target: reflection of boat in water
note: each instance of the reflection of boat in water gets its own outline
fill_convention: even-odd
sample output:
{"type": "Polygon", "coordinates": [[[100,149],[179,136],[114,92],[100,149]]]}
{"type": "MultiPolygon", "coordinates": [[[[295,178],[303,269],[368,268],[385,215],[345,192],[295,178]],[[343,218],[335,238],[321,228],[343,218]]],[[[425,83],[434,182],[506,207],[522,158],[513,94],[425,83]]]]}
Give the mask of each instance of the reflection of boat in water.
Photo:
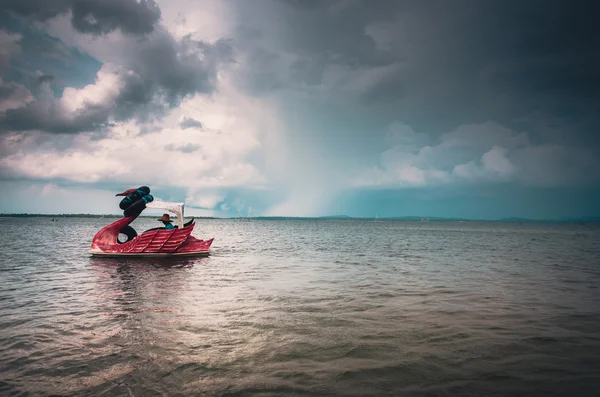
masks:
{"type": "Polygon", "coordinates": [[[195,225],[193,217],[188,223],[183,224],[184,203],[179,203],[155,201],[151,195],[149,187],[143,186],[136,189],[130,189],[116,196],[126,196],[119,205],[124,211],[124,217],[102,228],[94,237],[91,244],[90,253],[94,256],[127,257],[159,257],[208,256],[213,239],[205,240],[199,240],[191,235],[195,225]],[[177,216],[178,225],[168,231],[165,227],[152,228],[139,235],[129,224],[135,220],[145,208],[154,208],[166,210],[177,216]],[[124,243],[118,240],[119,234],[127,235],[127,239],[124,243]]]}

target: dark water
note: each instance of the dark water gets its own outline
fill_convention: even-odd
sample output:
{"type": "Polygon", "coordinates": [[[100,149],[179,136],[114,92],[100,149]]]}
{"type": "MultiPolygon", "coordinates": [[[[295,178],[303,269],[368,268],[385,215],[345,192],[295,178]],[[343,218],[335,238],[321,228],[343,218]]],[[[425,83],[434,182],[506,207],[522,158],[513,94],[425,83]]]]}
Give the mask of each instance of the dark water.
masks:
{"type": "MultiPolygon", "coordinates": [[[[195,237],[216,237],[210,258],[170,261],[97,259],[88,257],[89,240],[107,219],[4,219],[0,219],[0,396],[75,396],[316,395],[505,396],[591,396],[600,394],[600,224],[421,223],[341,221],[198,221],[195,237]]],[[[137,221],[137,230],[156,226],[152,221],[137,221]]]]}

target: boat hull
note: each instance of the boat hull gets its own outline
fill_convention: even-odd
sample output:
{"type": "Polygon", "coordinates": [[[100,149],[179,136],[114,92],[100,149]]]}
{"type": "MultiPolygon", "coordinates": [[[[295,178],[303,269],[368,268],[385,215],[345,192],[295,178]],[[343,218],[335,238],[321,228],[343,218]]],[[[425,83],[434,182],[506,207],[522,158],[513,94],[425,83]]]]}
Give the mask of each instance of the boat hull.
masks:
{"type": "Polygon", "coordinates": [[[202,251],[183,253],[132,253],[102,252],[98,252],[90,251],[90,254],[95,257],[108,257],[112,258],[116,257],[141,258],[158,258],[179,257],[177,258],[186,257],[206,257],[210,255],[210,250],[206,251],[202,251]]]}
{"type": "Polygon", "coordinates": [[[120,219],[102,228],[93,238],[90,250],[91,256],[114,257],[140,257],[144,258],[151,257],[189,257],[206,256],[210,254],[210,249],[213,239],[200,240],[190,235],[196,223],[191,222],[182,227],[169,230],[162,228],[151,229],[139,235],[124,243],[119,243],[117,239],[120,232],[132,222],[137,217],[133,216],[120,219]]]}

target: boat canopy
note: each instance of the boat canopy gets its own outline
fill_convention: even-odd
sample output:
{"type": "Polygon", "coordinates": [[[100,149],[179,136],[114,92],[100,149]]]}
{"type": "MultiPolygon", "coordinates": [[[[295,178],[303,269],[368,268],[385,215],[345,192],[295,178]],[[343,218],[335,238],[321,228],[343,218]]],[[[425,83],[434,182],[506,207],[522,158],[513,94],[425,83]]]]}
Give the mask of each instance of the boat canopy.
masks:
{"type": "Polygon", "coordinates": [[[170,202],[158,201],[156,200],[146,204],[146,207],[149,208],[163,209],[173,213],[177,216],[178,220],[178,227],[183,229],[184,208],[185,204],[178,202],[170,202]]]}

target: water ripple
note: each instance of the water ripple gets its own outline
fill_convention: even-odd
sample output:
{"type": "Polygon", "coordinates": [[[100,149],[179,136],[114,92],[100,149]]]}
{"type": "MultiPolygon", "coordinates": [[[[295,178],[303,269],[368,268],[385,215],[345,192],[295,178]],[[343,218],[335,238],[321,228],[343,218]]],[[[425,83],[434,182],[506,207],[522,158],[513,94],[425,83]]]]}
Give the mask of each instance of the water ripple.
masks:
{"type": "MultiPolygon", "coordinates": [[[[289,395],[331,396],[404,395],[418,396],[477,395],[596,395],[600,385],[600,231],[598,225],[541,224],[364,222],[358,221],[256,221],[200,220],[194,234],[199,238],[216,237],[211,258],[173,260],[126,260],[90,258],[87,252],[92,235],[108,221],[104,219],[0,219],[2,251],[0,273],[0,396],[133,396],[156,395],[272,396],[289,395]]],[[[150,220],[137,220],[138,231],[155,226],[150,220]]]]}

